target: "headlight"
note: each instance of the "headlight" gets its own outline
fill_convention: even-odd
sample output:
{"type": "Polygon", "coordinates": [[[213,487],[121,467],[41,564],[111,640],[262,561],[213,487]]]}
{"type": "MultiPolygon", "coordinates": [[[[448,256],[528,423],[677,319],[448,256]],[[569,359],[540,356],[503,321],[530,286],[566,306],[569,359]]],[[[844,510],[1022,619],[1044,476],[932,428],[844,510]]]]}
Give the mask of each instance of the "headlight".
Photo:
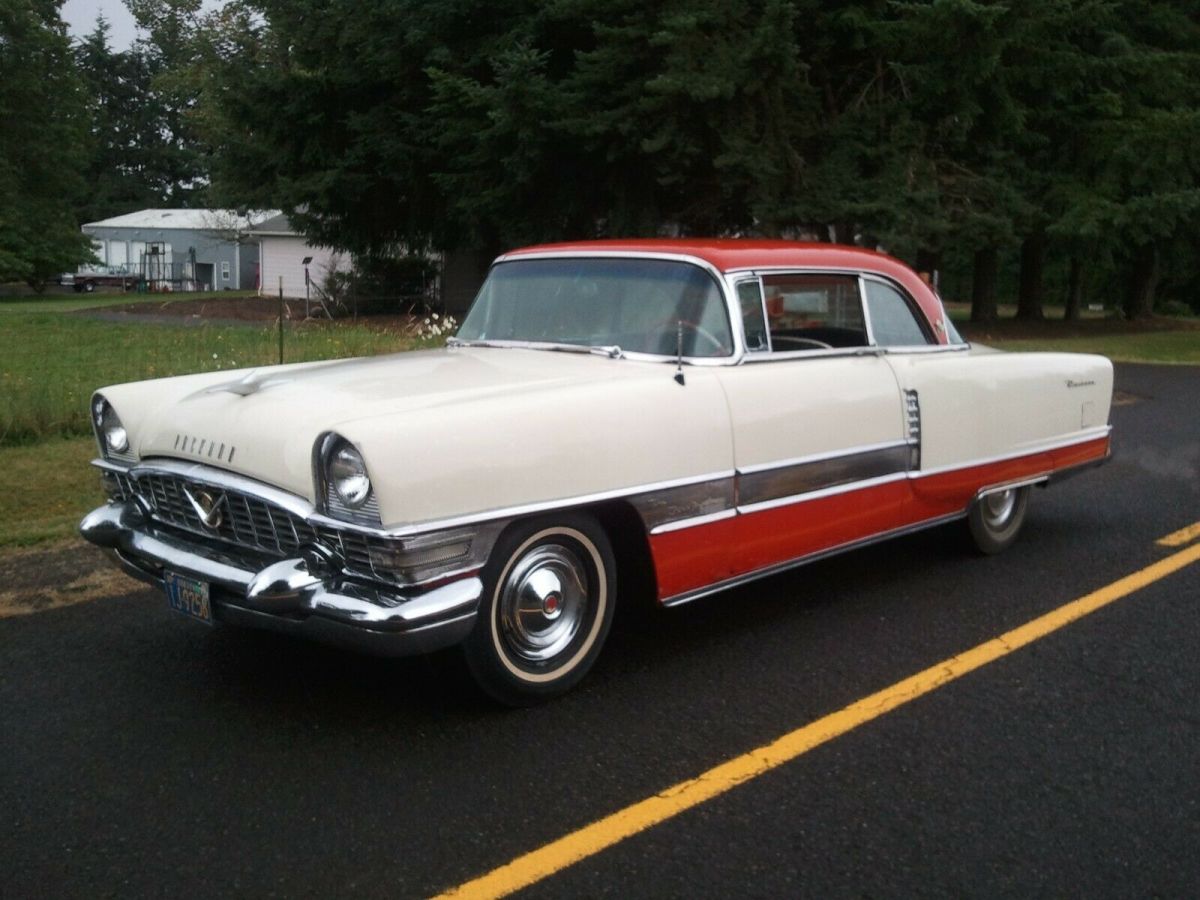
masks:
{"type": "Polygon", "coordinates": [[[104,449],[113,453],[125,453],[129,448],[128,434],[112,406],[103,397],[97,397],[93,404],[93,420],[104,449]]]}
{"type": "Polygon", "coordinates": [[[349,508],[356,509],[362,506],[370,496],[371,486],[365,464],[360,453],[351,445],[343,442],[338,445],[329,460],[328,467],[328,479],[340,500],[349,508]]]}

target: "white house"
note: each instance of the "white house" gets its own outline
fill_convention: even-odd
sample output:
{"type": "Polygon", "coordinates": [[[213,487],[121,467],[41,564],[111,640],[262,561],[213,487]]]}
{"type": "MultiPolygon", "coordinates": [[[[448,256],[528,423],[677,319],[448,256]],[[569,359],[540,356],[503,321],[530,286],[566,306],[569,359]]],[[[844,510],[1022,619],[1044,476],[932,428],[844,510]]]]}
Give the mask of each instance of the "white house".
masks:
{"type": "Polygon", "coordinates": [[[317,287],[324,284],[329,273],[333,271],[349,271],[350,259],[346,254],[329,248],[310,245],[302,233],[297,232],[285,214],[279,214],[260,223],[248,232],[249,237],[258,244],[260,265],[259,293],[266,296],[277,296],[282,282],[283,296],[290,298],[306,298],[305,259],[310,258],[307,269],[314,287],[310,295],[315,299],[318,295],[317,287]]]}

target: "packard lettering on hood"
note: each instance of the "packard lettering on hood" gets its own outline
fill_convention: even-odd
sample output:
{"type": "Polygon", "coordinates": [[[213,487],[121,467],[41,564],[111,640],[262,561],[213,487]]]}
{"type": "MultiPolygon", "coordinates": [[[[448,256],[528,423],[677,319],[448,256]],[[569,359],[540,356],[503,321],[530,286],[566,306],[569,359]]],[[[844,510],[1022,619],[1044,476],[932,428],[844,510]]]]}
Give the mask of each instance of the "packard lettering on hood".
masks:
{"type": "Polygon", "coordinates": [[[134,575],[164,587],[172,607],[204,621],[268,628],[390,655],[458,645],[482,687],[502,702],[529,703],[563,692],[585,675],[603,645],[616,603],[639,602],[635,587],[651,584],[656,602],[670,606],[888,535],[964,518],[979,549],[993,553],[1013,543],[1029,508],[1031,488],[1108,458],[1112,370],[1106,358],[1085,355],[1000,353],[962,343],[936,295],[911,270],[889,257],[859,249],[783,242],[715,240],[596,242],[526,248],[499,257],[456,338],[443,350],[172,378],[102,388],[91,403],[108,502],[85,518],[81,530],[134,575]]]}

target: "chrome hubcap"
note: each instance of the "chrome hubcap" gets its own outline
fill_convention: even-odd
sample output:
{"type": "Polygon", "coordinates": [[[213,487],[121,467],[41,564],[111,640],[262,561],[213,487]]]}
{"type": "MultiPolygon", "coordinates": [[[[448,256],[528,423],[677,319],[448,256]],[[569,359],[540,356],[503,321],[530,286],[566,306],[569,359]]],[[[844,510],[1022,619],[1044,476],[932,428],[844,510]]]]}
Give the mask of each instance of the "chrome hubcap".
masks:
{"type": "Polygon", "coordinates": [[[1015,506],[1017,493],[1014,488],[989,494],[983,500],[983,516],[987,524],[994,528],[999,528],[1004,526],[1012,515],[1015,506]]]}
{"type": "Polygon", "coordinates": [[[577,554],[563,545],[548,544],[534,548],[513,565],[503,583],[499,599],[500,631],[505,643],[514,655],[529,662],[543,662],[554,657],[570,645],[587,615],[591,602],[588,594],[586,569],[577,554]]]}

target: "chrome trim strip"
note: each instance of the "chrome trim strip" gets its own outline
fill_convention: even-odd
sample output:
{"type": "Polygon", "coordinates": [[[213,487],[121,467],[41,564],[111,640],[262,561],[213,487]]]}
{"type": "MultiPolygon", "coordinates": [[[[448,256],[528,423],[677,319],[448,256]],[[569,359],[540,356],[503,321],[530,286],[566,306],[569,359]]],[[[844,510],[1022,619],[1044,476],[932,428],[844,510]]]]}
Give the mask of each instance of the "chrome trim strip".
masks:
{"type": "Polygon", "coordinates": [[[1112,429],[1111,425],[1094,427],[1069,438],[1059,438],[999,455],[950,464],[913,473],[912,477],[921,478],[1004,461],[1085,443],[1110,436],[1112,429]]]}
{"type": "Polygon", "coordinates": [[[710,585],[663,599],[660,604],[665,607],[673,607],[804,565],[844,552],[865,547],[900,536],[920,531],[963,518],[967,513],[963,511],[931,519],[832,547],[769,566],[710,585]]]}
{"type": "Polygon", "coordinates": [[[133,464],[119,464],[103,458],[96,458],[91,461],[91,465],[103,471],[121,475],[127,475],[133,464]]]}
{"type": "Polygon", "coordinates": [[[866,290],[866,279],[863,271],[858,271],[857,284],[859,295],[860,308],[863,316],[864,324],[868,345],[874,347],[879,346],[875,338],[871,318],[870,311],[867,303],[866,290]]]}
{"type": "Polygon", "coordinates": [[[1045,483],[1049,480],[1051,473],[1047,472],[1034,476],[983,487],[976,492],[974,500],[977,501],[991,494],[1013,489],[1045,483]]]}
{"type": "Polygon", "coordinates": [[[823,461],[870,452],[909,446],[913,441],[900,439],[856,446],[848,449],[830,451],[766,463],[738,467],[737,472],[740,476],[787,467],[823,461]]]}
{"type": "Polygon", "coordinates": [[[907,473],[912,453],[906,441],[886,448],[853,452],[826,459],[775,468],[741,476],[738,481],[738,509],[762,508],[762,504],[775,501],[779,498],[807,495],[850,484],[863,484],[876,481],[881,478],[907,473]]]}
{"type": "Polygon", "coordinates": [[[855,347],[788,351],[774,351],[769,354],[763,352],[748,354],[742,359],[742,364],[752,364],[776,362],[798,359],[849,357],[863,357],[867,356],[878,357],[885,355],[887,351],[883,348],[863,346],[855,347]]]}
{"type": "Polygon", "coordinates": [[[907,470],[864,480],[845,483],[800,494],[796,494],[744,505],[739,505],[736,510],[740,514],[748,514],[811,501],[904,480],[910,476],[907,470]]]}
{"type": "Polygon", "coordinates": [[[957,352],[967,352],[970,348],[970,344],[933,344],[925,346],[910,346],[881,348],[888,355],[921,355],[934,353],[957,352]]]}
{"type": "Polygon", "coordinates": [[[389,531],[388,536],[397,537],[428,531],[479,523],[496,519],[506,519],[563,508],[570,508],[615,499],[632,499],[638,495],[676,487],[683,487],[703,482],[732,478],[735,474],[734,469],[721,472],[644,485],[621,488],[590,494],[537,502],[518,506],[492,509],[448,519],[418,523],[389,531]]]}
{"type": "Polygon", "coordinates": [[[650,530],[650,535],[657,535],[691,528],[713,523],[734,517],[739,514],[736,508],[731,508],[723,511],[691,518],[678,520],[659,525],[650,530]]]}
{"type": "Polygon", "coordinates": [[[732,474],[721,478],[639,494],[629,499],[642,518],[647,528],[653,533],[657,529],[670,523],[725,513],[736,505],[737,477],[732,474]]]}

